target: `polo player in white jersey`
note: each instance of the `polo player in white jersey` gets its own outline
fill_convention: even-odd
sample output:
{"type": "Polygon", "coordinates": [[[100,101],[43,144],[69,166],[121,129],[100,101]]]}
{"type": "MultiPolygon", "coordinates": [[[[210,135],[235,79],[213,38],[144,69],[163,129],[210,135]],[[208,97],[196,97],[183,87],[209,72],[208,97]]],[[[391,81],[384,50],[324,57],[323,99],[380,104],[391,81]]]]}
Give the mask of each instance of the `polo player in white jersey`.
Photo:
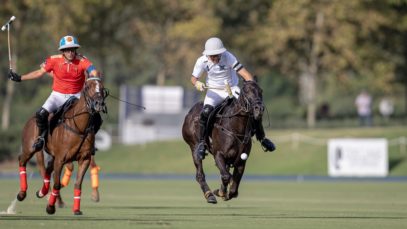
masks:
{"type": "MultiPolygon", "coordinates": [[[[197,90],[204,91],[205,87],[209,88],[207,91],[204,101],[204,105],[200,117],[200,122],[199,143],[194,153],[197,154],[198,158],[204,159],[206,148],[205,141],[206,129],[206,125],[209,115],[218,104],[228,97],[228,92],[223,89],[226,81],[230,85],[233,96],[238,98],[240,90],[238,86],[239,81],[238,74],[246,81],[252,81],[253,77],[251,73],[244,68],[232,53],[228,52],[220,39],[216,37],[212,37],[207,40],[205,44],[205,49],[202,56],[198,58],[195,65],[192,73],[191,82],[197,90]],[[198,80],[205,71],[207,73],[206,84],[198,80]]],[[[265,149],[265,151],[275,151],[275,146],[265,135],[261,120],[256,123],[256,137],[265,149]]]]}

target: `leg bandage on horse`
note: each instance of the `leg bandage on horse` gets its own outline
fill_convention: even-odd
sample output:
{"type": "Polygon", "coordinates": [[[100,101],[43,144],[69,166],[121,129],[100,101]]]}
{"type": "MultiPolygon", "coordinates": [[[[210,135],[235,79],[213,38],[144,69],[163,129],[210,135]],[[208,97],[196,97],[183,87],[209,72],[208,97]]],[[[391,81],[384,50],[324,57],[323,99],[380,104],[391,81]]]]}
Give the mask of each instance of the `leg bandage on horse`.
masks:
{"type": "Polygon", "coordinates": [[[46,195],[47,194],[48,194],[50,186],[50,176],[51,178],[50,174],[45,174],[43,181],[43,186],[39,193],[38,193],[40,197],[42,197],[46,195]]]}
{"type": "Polygon", "coordinates": [[[79,189],[74,189],[74,200],[73,211],[75,212],[80,210],[80,206],[81,194],[81,190],[79,189]]]}
{"type": "Polygon", "coordinates": [[[68,186],[72,172],[69,168],[65,167],[65,169],[63,177],[61,180],[61,185],[64,187],[68,186]]]}
{"type": "Polygon", "coordinates": [[[27,190],[27,182],[26,167],[19,167],[20,174],[19,172],[20,180],[20,191],[26,192],[27,190]]]}
{"type": "Polygon", "coordinates": [[[98,188],[99,184],[99,178],[98,173],[100,169],[100,167],[96,166],[91,168],[91,187],[95,189],[96,188],[98,188]]]}
{"type": "Polygon", "coordinates": [[[51,206],[55,206],[56,200],[59,195],[60,190],[53,189],[51,194],[49,200],[48,204],[51,206]]]}

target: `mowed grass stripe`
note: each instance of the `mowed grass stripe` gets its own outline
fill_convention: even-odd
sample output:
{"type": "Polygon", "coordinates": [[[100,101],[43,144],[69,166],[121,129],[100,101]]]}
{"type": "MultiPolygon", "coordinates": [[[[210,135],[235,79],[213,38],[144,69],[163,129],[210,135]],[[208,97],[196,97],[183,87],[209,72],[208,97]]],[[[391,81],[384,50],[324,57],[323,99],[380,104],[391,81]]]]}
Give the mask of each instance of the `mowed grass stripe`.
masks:
{"type": "MultiPolygon", "coordinates": [[[[407,183],[397,182],[277,182],[242,181],[239,198],[226,202],[218,198],[218,205],[207,204],[196,182],[184,180],[101,180],[100,192],[102,201],[96,204],[90,201],[90,185],[88,180],[83,184],[82,205],[83,216],[73,216],[71,211],[73,187],[72,183],[62,191],[67,207],[57,210],[56,214],[50,216],[45,213],[46,200],[35,198],[35,191],[41,186],[40,180],[30,180],[28,195],[26,200],[17,204],[17,215],[4,215],[0,217],[0,228],[71,228],[75,227],[104,229],[121,228],[283,228],[370,228],[406,228],[407,222],[407,183]]],[[[0,204],[1,210],[5,210],[14,198],[19,185],[17,180],[1,180],[0,204]]],[[[213,190],[220,185],[217,181],[210,181],[209,184],[213,190]]]]}

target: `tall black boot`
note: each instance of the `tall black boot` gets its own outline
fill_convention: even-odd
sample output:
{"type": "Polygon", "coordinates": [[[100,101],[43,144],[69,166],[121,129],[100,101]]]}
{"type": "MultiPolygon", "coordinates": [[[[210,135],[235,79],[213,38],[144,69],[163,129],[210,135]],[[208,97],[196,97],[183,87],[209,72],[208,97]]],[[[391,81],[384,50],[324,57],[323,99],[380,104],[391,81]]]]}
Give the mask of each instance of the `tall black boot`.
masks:
{"type": "Polygon", "coordinates": [[[213,111],[213,107],[210,105],[205,105],[200,115],[199,126],[200,124],[199,138],[199,142],[196,148],[195,153],[198,158],[202,160],[205,158],[206,154],[206,145],[205,141],[207,134],[207,128],[206,128],[209,115],[213,111]]]}
{"type": "Polygon", "coordinates": [[[44,147],[45,139],[47,133],[48,127],[48,117],[49,113],[46,109],[42,108],[36,113],[36,123],[39,129],[39,135],[36,141],[33,145],[32,147],[36,150],[40,150],[44,147]]]}
{"type": "Polygon", "coordinates": [[[257,140],[260,141],[261,144],[265,152],[269,151],[271,152],[275,150],[276,149],[275,145],[272,141],[265,137],[265,134],[264,129],[262,124],[262,120],[257,120],[259,121],[254,121],[255,125],[255,132],[257,140]]]}
{"type": "Polygon", "coordinates": [[[202,160],[205,159],[206,153],[206,146],[205,141],[206,123],[202,123],[200,119],[200,125],[199,138],[199,142],[196,149],[196,154],[198,158],[202,160]]]}

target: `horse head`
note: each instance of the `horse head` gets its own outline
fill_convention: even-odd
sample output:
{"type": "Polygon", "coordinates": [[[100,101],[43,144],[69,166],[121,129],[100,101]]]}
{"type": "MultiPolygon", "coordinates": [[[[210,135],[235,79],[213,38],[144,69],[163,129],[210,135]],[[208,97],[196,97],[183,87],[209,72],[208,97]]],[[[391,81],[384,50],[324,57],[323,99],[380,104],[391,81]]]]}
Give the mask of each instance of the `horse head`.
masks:
{"type": "Polygon", "coordinates": [[[86,100],[86,104],[89,112],[93,114],[94,113],[98,113],[100,112],[107,113],[107,107],[105,103],[105,99],[108,95],[108,90],[104,88],[102,80],[100,77],[91,77],[86,80],[84,90],[84,95],[86,100]]]}
{"type": "Polygon", "coordinates": [[[247,111],[248,112],[252,114],[254,119],[256,120],[260,120],[263,114],[264,110],[264,106],[262,94],[262,90],[257,83],[258,82],[252,81],[244,81],[242,89],[242,95],[241,93],[242,101],[247,111]]]}

